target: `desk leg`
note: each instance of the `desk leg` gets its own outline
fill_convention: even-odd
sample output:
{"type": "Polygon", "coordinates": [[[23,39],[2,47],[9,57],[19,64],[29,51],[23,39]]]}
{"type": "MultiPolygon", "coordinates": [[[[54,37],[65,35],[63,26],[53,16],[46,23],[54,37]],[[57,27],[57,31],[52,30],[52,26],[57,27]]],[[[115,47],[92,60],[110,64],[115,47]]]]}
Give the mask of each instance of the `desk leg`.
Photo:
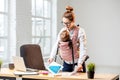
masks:
{"type": "Polygon", "coordinates": [[[22,80],[22,78],[20,77],[18,78],[15,79],[17,80],[22,80]]]}

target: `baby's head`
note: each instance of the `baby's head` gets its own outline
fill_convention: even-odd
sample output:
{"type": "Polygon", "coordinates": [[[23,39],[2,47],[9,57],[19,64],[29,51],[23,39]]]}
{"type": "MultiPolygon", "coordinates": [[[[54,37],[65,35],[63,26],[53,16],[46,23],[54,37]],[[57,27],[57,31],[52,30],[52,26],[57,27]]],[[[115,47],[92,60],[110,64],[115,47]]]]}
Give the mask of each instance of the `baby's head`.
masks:
{"type": "Polygon", "coordinates": [[[70,36],[68,31],[67,30],[63,30],[60,35],[60,40],[64,42],[69,41],[70,40],[70,36]]]}

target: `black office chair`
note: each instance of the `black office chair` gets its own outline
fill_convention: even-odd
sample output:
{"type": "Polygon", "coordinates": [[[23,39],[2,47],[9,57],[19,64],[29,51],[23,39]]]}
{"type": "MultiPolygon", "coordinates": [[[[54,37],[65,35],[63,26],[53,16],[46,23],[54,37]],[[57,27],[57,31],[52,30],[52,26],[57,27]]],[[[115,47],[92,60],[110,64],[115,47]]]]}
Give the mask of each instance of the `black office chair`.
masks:
{"type": "MultiPolygon", "coordinates": [[[[20,48],[20,56],[23,57],[25,64],[26,68],[30,68],[42,70],[45,70],[45,68],[42,54],[40,46],[36,44],[24,44],[26,45],[22,45],[20,48]]],[[[31,79],[23,79],[26,80],[33,80],[31,79]]],[[[35,80],[35,79],[34,78],[34,80],[35,80]]]]}

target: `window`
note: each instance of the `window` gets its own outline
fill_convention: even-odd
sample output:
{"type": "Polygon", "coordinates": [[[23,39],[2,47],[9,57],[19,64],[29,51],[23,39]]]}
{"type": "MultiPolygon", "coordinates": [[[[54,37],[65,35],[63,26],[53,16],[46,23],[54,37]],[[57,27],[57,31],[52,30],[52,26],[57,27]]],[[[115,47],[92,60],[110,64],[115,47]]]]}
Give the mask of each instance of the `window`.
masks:
{"type": "Polygon", "coordinates": [[[20,50],[19,49],[20,45],[27,43],[31,43],[31,39],[32,41],[32,43],[38,44],[40,45],[42,50],[43,56],[48,56],[50,52],[52,45],[56,36],[56,21],[55,10],[54,11],[54,16],[55,18],[52,17],[53,13],[53,6],[56,10],[55,3],[56,5],[56,0],[29,0],[29,3],[28,0],[23,1],[19,0],[0,0],[0,59],[1,57],[4,61],[5,62],[12,61],[12,56],[19,55],[20,50]],[[23,35],[20,35],[20,34],[23,30],[23,33],[24,31],[23,35]],[[29,5],[29,8],[25,6],[27,5],[26,4],[29,5]],[[30,32],[28,33],[24,32],[25,31],[24,30],[30,32]],[[31,5],[32,7],[32,15],[31,12],[31,5]],[[22,7],[21,8],[21,4],[23,4],[22,7]],[[55,31],[54,32],[54,33],[51,32],[55,31]],[[25,33],[25,36],[22,36],[24,35],[25,33]],[[53,5],[54,2],[54,7],[53,5]],[[22,3],[26,3],[24,4],[22,3]],[[31,21],[32,19],[32,23],[31,21]],[[54,26],[53,24],[54,22],[54,26]],[[32,28],[31,27],[32,24],[32,28]],[[32,29],[32,31],[30,30],[32,29]],[[32,37],[31,35],[32,33],[32,37]],[[52,21],[53,20],[55,21],[52,21]],[[30,24],[27,24],[28,23],[30,24]]]}
{"type": "Polygon", "coordinates": [[[52,4],[52,0],[32,0],[32,43],[39,44],[41,46],[42,52],[44,56],[48,56],[50,52],[51,48],[51,44],[52,40],[51,42],[52,38],[51,40],[52,36],[52,23],[51,25],[52,20],[51,13],[52,13],[52,9],[51,4],[52,4]]]}
{"type": "MultiPolygon", "coordinates": [[[[5,61],[9,61],[11,57],[9,56],[14,55],[15,55],[16,50],[14,49],[16,49],[15,46],[16,48],[15,43],[16,45],[15,36],[15,30],[16,32],[15,28],[15,24],[14,26],[15,21],[13,21],[13,19],[16,20],[11,16],[9,15],[13,13],[10,11],[10,6],[13,10],[13,7],[8,3],[10,3],[9,0],[0,0],[0,58],[4,60],[5,61]]],[[[12,1],[14,0],[10,0],[12,1]]]]}
{"type": "Polygon", "coordinates": [[[8,1],[6,0],[1,0],[0,5],[0,58],[3,58],[3,56],[5,60],[7,58],[7,54],[9,50],[8,49],[8,23],[7,25],[8,21],[8,7],[7,9],[8,1]]]}

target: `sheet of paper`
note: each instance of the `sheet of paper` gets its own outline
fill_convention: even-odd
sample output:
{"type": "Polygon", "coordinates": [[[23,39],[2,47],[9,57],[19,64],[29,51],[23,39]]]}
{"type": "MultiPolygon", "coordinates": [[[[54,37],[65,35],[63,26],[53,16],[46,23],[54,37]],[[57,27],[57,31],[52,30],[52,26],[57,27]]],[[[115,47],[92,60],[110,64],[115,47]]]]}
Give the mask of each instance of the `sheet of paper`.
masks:
{"type": "Polygon", "coordinates": [[[37,75],[39,73],[37,72],[27,72],[15,71],[14,74],[17,75],[37,75]]]}

